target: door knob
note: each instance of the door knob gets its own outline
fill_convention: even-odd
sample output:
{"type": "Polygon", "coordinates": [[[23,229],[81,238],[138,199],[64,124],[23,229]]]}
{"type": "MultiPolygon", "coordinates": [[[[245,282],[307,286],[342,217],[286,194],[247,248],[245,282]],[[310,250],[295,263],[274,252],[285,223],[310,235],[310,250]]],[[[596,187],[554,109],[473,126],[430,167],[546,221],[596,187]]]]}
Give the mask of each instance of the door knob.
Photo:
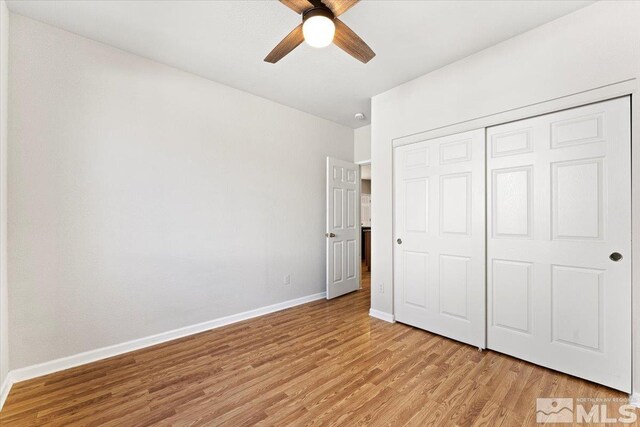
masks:
{"type": "Polygon", "coordinates": [[[617,252],[613,252],[609,257],[612,261],[616,262],[620,261],[623,257],[622,254],[621,254],[617,252]]]}
{"type": "Polygon", "coordinates": [[[326,233],[325,236],[331,238],[335,237],[337,236],[333,233],[326,233]]]}
{"type": "Polygon", "coordinates": [[[402,244],[402,239],[400,238],[398,238],[397,241],[398,244],[402,244]]]}

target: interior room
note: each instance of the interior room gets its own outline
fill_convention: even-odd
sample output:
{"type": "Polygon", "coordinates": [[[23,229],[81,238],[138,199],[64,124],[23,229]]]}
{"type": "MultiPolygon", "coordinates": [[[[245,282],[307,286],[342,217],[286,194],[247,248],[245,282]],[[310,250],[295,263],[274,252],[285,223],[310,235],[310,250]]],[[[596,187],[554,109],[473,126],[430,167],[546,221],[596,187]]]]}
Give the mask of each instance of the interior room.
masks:
{"type": "Polygon", "coordinates": [[[618,425],[637,424],[640,395],[640,149],[640,1],[622,0],[495,1],[341,0],[194,1],[190,0],[0,0],[0,426],[307,426],[443,426],[618,425]]]}

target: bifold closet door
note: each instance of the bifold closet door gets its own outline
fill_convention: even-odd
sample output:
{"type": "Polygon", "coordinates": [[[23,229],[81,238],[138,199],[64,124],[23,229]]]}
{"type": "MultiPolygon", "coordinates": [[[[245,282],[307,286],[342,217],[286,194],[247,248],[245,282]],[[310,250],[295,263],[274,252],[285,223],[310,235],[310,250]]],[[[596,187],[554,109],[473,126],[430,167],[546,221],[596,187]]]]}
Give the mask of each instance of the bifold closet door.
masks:
{"type": "Polygon", "coordinates": [[[485,299],[485,174],[484,129],[398,147],[394,151],[394,185],[395,189],[394,226],[395,241],[394,258],[394,299],[396,320],[479,347],[485,348],[486,325],[485,299]]]}
{"type": "Polygon", "coordinates": [[[626,97],[498,126],[487,129],[487,179],[488,231],[487,250],[488,320],[487,343],[489,348],[538,364],[627,392],[631,391],[631,172],[630,145],[630,99],[626,97]]]}

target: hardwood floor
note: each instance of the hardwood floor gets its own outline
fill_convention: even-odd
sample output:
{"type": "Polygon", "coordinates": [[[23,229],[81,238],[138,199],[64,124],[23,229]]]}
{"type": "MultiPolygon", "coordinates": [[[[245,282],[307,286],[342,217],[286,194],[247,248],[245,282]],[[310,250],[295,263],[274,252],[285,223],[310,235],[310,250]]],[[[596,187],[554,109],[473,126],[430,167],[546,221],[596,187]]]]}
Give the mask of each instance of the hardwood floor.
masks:
{"type": "MultiPolygon", "coordinates": [[[[510,426],[535,424],[535,397],[628,398],[625,394],[490,351],[484,351],[401,324],[391,324],[368,316],[370,285],[365,271],[364,290],[330,301],[319,301],[276,313],[14,385],[0,416],[1,426],[58,425],[102,425],[125,426],[166,425],[288,426],[315,425],[409,425],[510,426]]],[[[617,414],[617,406],[610,403],[608,415],[617,414]]]]}

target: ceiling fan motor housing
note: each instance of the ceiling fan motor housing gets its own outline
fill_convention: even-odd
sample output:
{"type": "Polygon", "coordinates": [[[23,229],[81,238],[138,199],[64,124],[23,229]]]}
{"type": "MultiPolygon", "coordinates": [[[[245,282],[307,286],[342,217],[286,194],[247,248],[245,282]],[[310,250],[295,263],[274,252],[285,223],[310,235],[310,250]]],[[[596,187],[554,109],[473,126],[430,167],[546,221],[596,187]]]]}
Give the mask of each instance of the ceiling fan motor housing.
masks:
{"type": "Polygon", "coordinates": [[[314,7],[307,10],[302,13],[303,22],[312,17],[317,16],[322,16],[327,18],[333,20],[335,17],[332,11],[327,7],[323,5],[323,6],[314,7]]]}

